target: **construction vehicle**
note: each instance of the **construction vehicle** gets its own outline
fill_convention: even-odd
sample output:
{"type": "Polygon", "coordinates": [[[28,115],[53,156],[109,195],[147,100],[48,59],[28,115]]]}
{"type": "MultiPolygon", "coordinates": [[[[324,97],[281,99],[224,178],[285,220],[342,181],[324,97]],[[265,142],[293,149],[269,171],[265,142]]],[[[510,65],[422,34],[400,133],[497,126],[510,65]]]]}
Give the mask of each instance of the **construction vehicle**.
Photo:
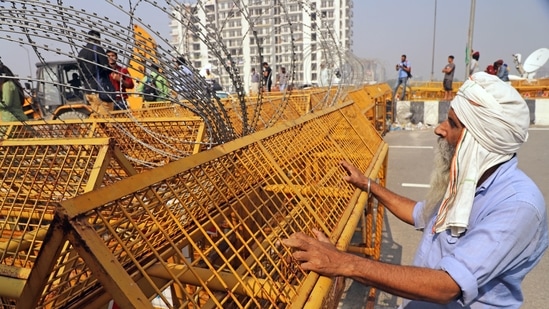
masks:
{"type": "Polygon", "coordinates": [[[36,119],[79,119],[88,118],[91,113],[91,109],[85,100],[83,90],[70,86],[69,81],[73,76],[73,74],[80,74],[76,60],[71,60],[47,62],[37,64],[37,83],[32,89],[30,83],[25,83],[25,88],[31,93],[26,99],[24,108],[29,118],[36,119]]]}

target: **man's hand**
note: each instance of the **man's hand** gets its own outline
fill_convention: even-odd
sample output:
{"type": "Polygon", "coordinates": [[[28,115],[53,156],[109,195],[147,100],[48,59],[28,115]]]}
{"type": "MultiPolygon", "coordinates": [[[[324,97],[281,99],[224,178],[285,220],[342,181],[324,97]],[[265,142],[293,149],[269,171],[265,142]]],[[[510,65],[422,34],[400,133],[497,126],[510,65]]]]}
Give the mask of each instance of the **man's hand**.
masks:
{"type": "Polygon", "coordinates": [[[111,74],[111,78],[116,81],[120,82],[121,78],[121,74],[120,74],[116,72],[112,72],[111,74]]]}
{"type": "Polygon", "coordinates": [[[343,160],[343,161],[340,162],[341,167],[347,172],[348,176],[344,176],[343,179],[347,182],[362,190],[367,190],[366,186],[368,181],[368,179],[359,169],[354,166],[343,160]]]}
{"type": "Polygon", "coordinates": [[[347,254],[338,250],[323,233],[313,228],[313,232],[317,239],[311,237],[301,232],[295,233],[293,234],[287,239],[282,240],[282,244],[295,250],[291,256],[299,262],[302,269],[316,272],[328,276],[333,276],[342,275],[341,271],[345,263],[342,262],[342,257],[347,254]]]}

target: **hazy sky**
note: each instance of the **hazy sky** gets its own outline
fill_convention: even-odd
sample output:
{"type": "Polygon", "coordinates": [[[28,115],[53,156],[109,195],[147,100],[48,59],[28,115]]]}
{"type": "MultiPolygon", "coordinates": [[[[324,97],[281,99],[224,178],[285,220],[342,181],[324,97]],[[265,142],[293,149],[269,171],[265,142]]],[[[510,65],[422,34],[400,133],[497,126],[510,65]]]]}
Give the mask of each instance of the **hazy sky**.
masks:
{"type": "MultiPolygon", "coordinates": [[[[455,78],[464,79],[464,65],[471,2],[466,0],[419,0],[415,1],[403,0],[354,0],[354,20],[353,53],[360,58],[376,59],[386,67],[387,79],[396,78],[394,66],[400,59],[400,54],[407,54],[415,77],[429,79],[433,68],[435,80],[443,78],[441,71],[447,60],[447,56],[451,54],[455,55],[456,71],[455,78]],[[432,65],[433,53],[433,36],[435,9],[435,2],[437,3],[434,66],[432,65]]],[[[484,68],[489,64],[500,58],[510,64],[512,74],[517,74],[513,64],[512,54],[521,52],[523,60],[536,49],[549,46],[549,0],[478,0],[476,6],[473,41],[473,49],[480,51],[480,67],[484,68]]],[[[30,48],[24,48],[4,40],[0,40],[0,55],[3,61],[17,73],[26,77],[30,70],[34,71],[37,60],[30,48]],[[29,57],[31,65],[29,70],[29,57]]],[[[101,16],[112,16],[121,13],[103,1],[64,0],[64,4],[96,12],[101,16]]],[[[138,15],[164,35],[169,35],[168,22],[163,14],[159,17],[149,13],[144,3],[138,15]]],[[[122,23],[127,25],[129,17],[122,15],[122,23]]],[[[4,7],[10,4],[2,3],[4,7]]],[[[127,5],[127,1],[122,2],[127,5]]]]}
{"type": "MultiPolygon", "coordinates": [[[[403,0],[354,0],[354,39],[353,53],[359,57],[376,59],[385,65],[387,78],[396,78],[395,64],[399,62],[401,54],[406,54],[411,64],[414,77],[429,79],[433,70],[435,79],[441,80],[443,76],[442,69],[447,62],[447,57],[451,54],[455,56],[456,71],[455,77],[462,81],[465,76],[465,51],[469,26],[471,1],[463,0],[419,0],[415,1],[403,0]],[[433,53],[433,36],[435,8],[437,2],[434,65],[432,65],[433,53]]],[[[549,48],[549,0],[477,0],[476,4],[473,39],[473,49],[480,52],[479,64],[482,69],[500,58],[510,65],[512,74],[519,74],[514,67],[512,54],[521,53],[523,61],[535,50],[542,47],[549,48]]]]}

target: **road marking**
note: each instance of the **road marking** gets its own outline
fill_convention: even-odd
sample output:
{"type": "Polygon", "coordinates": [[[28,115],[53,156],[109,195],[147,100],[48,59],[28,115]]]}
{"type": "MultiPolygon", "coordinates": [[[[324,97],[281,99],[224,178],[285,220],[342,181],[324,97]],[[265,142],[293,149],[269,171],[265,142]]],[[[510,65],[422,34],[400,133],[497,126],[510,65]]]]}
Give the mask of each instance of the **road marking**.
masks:
{"type": "Polygon", "coordinates": [[[535,130],[538,131],[538,130],[541,131],[549,130],[549,127],[537,127],[535,128],[531,127],[530,126],[529,131],[535,130]]]}
{"type": "Polygon", "coordinates": [[[433,146],[406,146],[402,145],[402,146],[397,145],[395,146],[389,146],[389,148],[393,148],[410,149],[433,149],[433,146]]]}
{"type": "Polygon", "coordinates": [[[403,187],[407,187],[424,188],[430,188],[430,186],[429,184],[425,184],[409,183],[402,183],[401,186],[403,187]]]}

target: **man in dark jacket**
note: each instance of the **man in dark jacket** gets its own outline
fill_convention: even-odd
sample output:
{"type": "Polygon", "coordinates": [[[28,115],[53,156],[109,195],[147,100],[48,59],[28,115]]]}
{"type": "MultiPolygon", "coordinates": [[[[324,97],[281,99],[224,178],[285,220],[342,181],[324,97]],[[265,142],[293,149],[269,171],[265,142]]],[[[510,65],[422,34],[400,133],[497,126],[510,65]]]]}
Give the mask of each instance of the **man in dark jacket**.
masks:
{"type": "MultiPolygon", "coordinates": [[[[99,90],[99,80],[103,79],[104,80],[109,81],[109,75],[111,71],[108,67],[108,61],[105,50],[100,45],[100,33],[95,30],[90,30],[87,34],[87,39],[88,43],[82,48],[78,54],[77,62],[81,71],[82,82],[85,89],[94,90],[99,90]]],[[[97,93],[93,92],[87,92],[85,97],[94,111],[100,114],[107,114],[108,112],[113,110],[113,103],[100,100],[97,93]]]]}

